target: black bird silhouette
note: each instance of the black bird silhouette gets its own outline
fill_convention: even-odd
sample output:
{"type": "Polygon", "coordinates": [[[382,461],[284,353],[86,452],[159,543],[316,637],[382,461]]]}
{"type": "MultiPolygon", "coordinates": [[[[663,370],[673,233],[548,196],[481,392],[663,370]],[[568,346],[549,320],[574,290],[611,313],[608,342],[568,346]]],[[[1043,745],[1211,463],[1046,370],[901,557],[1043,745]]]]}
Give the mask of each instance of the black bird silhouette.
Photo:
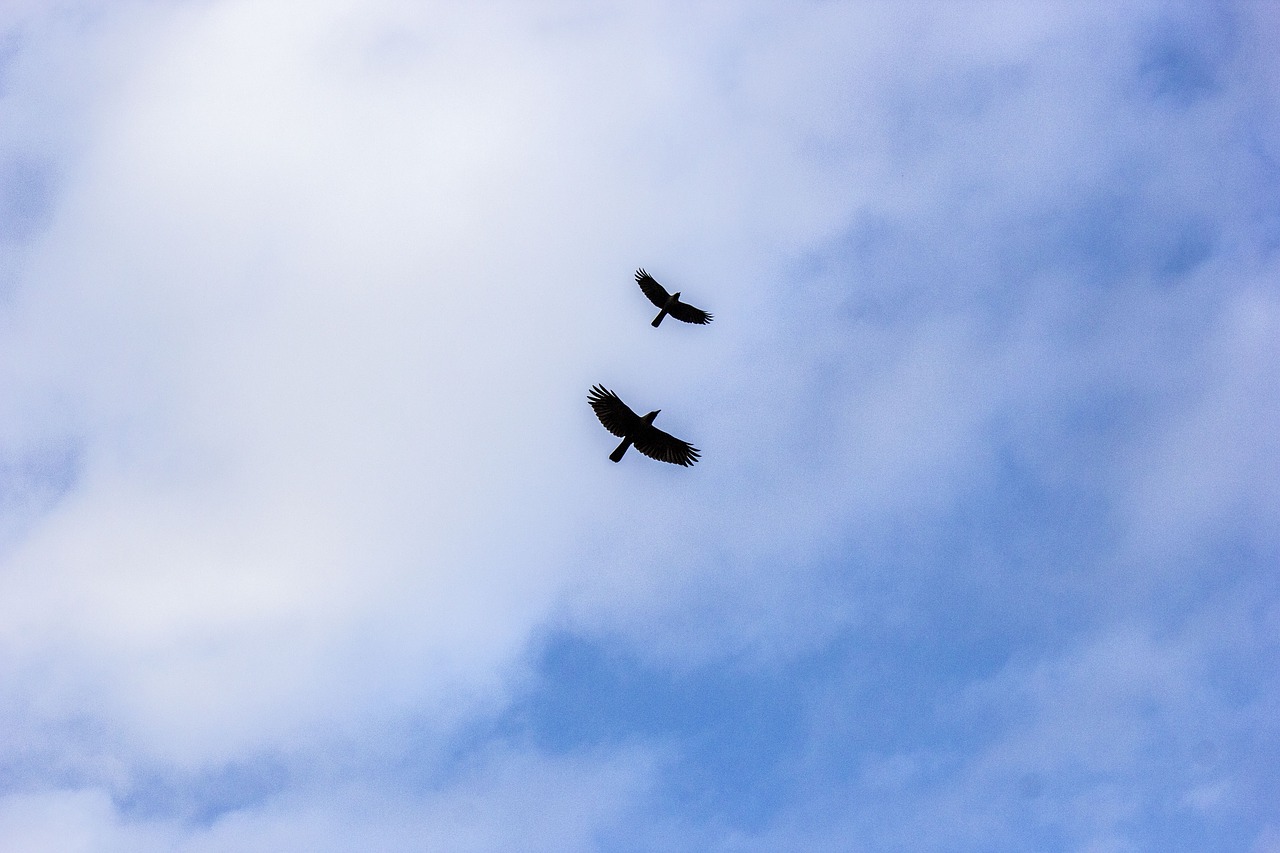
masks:
{"type": "Polygon", "coordinates": [[[613,392],[597,384],[591,388],[588,400],[600,421],[609,432],[624,439],[609,457],[615,463],[620,461],[628,448],[633,445],[644,455],[656,460],[684,466],[693,466],[701,453],[691,445],[658,429],[652,425],[660,410],[655,410],[642,417],[637,415],[613,392]]]}
{"type": "Polygon", "coordinates": [[[680,291],[670,294],[642,268],[635,273],[636,281],[649,300],[661,310],[652,322],[653,327],[658,327],[666,315],[670,315],[680,321],[695,324],[706,324],[712,321],[713,315],[680,300],[680,291]]]}

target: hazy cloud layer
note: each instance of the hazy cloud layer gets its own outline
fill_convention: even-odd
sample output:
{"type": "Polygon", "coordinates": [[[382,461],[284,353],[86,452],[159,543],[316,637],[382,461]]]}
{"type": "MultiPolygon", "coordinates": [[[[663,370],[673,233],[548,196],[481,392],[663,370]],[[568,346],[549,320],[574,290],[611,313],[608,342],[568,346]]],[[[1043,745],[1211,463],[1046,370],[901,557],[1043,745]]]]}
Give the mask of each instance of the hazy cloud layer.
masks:
{"type": "Polygon", "coordinates": [[[639,5],[295,2],[99,3],[17,3],[0,20],[0,626],[0,847],[27,850],[627,849],[1272,850],[1280,843],[1280,647],[1280,372],[1280,72],[1271,4],[845,4],[639,5]],[[598,381],[704,452],[692,471],[630,457],[616,467],[584,395],[598,381]],[[630,279],[639,265],[717,317],[711,326],[647,325],[653,311],[630,279]]]}

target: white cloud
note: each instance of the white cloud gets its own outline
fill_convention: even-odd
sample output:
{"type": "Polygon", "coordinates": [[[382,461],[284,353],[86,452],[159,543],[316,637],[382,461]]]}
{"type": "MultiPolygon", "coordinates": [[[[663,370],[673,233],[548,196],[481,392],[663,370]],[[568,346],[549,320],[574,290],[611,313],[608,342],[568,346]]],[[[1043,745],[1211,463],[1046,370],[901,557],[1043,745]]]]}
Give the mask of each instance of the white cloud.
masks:
{"type": "Polygon", "coordinates": [[[101,791],[79,790],[39,794],[18,794],[0,799],[0,840],[6,850],[34,853],[93,853],[110,850],[158,851],[168,849],[171,831],[153,827],[128,828],[121,825],[115,815],[109,798],[101,791]]]}
{"type": "Polygon", "coordinates": [[[415,795],[407,790],[347,783],[293,792],[268,804],[230,810],[211,821],[157,819],[120,810],[105,790],[75,789],[0,797],[0,847],[26,853],[107,853],[111,851],[180,851],[186,853],[221,851],[346,851],[354,849],[483,851],[515,848],[534,851],[593,850],[602,836],[622,833],[634,803],[646,797],[652,759],[638,752],[622,752],[603,758],[590,756],[546,758],[519,751],[494,751],[450,781],[448,789],[415,795]]]}
{"type": "MultiPolygon", "coordinates": [[[[1252,139],[1275,138],[1257,101],[1255,44],[1226,66],[1226,93],[1181,110],[1143,103],[1125,85],[1153,5],[1100,16],[1054,4],[1007,3],[999,12],[874,5],[635,7],[256,2],[26,6],[18,57],[0,71],[0,95],[21,119],[0,130],[0,153],[44,150],[57,175],[39,236],[15,250],[0,342],[0,442],[16,456],[50,443],[74,449],[76,481],[0,565],[0,677],[13,687],[2,714],[40,745],[0,740],[10,757],[55,765],[78,783],[60,792],[10,795],[0,836],[71,846],[99,836],[124,849],[169,845],[189,830],[174,822],[137,826],[110,803],[145,765],[196,773],[255,755],[357,750],[411,718],[440,746],[464,724],[497,712],[520,680],[528,637],[552,624],[625,636],[663,664],[688,667],[733,654],[777,665],[857,625],[908,618],[937,566],[903,570],[901,531],[925,531],[999,479],[991,460],[1007,451],[1041,478],[1102,496],[1134,554],[1100,540],[1081,576],[1107,582],[1154,552],[1178,566],[1235,521],[1274,537],[1273,437],[1276,310],[1259,230],[1252,139]],[[612,442],[591,419],[584,395],[601,381],[706,453],[694,472],[604,460],[612,442]],[[711,327],[653,329],[629,274],[640,264],[718,315],[711,327]],[[1119,429],[1098,440],[1073,434],[1073,408],[1108,394],[1158,400],[1137,436],[1119,429]],[[1204,265],[1172,283],[1157,281],[1159,260],[1204,235],[1204,265]],[[828,565],[858,561],[858,577],[833,591],[828,565]]],[[[385,830],[392,847],[433,825],[443,839],[485,850],[519,837],[586,848],[648,785],[644,761],[511,758],[418,802],[373,785],[349,809],[315,798],[250,807],[215,821],[191,848],[333,844],[385,830]],[[565,793],[541,823],[521,797],[531,784],[565,793]],[[466,817],[514,800],[528,821],[466,817]]],[[[973,768],[970,791],[936,808],[962,823],[965,799],[1024,759],[1060,741],[1105,764],[1144,738],[1124,690],[1191,695],[1201,674],[1158,636],[1120,631],[1035,667],[994,706],[1029,702],[1035,722],[973,768]],[[1091,696],[1105,725],[1089,730],[1051,707],[1091,696]]],[[[1061,802],[1105,846],[1133,812],[1122,793],[1104,783],[1061,802]]],[[[1103,605],[1142,597],[1142,583],[1072,599],[1103,605]]],[[[1186,802],[1210,809],[1221,779],[1185,791],[1186,802]]],[[[888,780],[915,758],[893,755],[882,770],[888,780]]]]}

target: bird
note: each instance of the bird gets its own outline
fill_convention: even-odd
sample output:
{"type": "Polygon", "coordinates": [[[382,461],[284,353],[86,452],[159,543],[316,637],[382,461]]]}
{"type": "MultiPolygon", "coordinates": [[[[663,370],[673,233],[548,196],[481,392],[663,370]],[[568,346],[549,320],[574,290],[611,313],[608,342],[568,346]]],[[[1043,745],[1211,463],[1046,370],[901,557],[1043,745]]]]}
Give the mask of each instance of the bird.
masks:
{"type": "Polygon", "coordinates": [[[590,391],[587,399],[602,424],[609,432],[624,439],[610,455],[610,460],[616,463],[620,461],[627,450],[633,444],[640,453],[656,460],[683,466],[692,466],[699,458],[700,452],[690,444],[654,427],[652,423],[661,410],[652,411],[642,417],[637,415],[613,392],[600,385],[594,385],[590,391]]]}
{"type": "Polygon", "coordinates": [[[636,282],[649,300],[661,310],[651,323],[656,328],[668,314],[680,321],[693,324],[704,325],[712,321],[713,315],[680,300],[681,292],[670,294],[642,268],[635,273],[636,282]]]}

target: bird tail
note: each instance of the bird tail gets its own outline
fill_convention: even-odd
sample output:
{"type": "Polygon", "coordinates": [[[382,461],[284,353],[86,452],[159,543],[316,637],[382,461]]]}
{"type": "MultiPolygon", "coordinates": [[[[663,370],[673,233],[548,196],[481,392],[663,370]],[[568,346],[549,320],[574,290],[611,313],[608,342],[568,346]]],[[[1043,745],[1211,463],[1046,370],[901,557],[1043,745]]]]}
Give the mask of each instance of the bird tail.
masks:
{"type": "Polygon", "coordinates": [[[632,440],[628,438],[623,440],[615,450],[610,455],[610,460],[616,463],[620,461],[628,448],[632,445],[632,440]]]}
{"type": "Polygon", "coordinates": [[[662,321],[667,314],[667,310],[665,308],[660,311],[651,324],[655,328],[659,326],[662,321]]]}

